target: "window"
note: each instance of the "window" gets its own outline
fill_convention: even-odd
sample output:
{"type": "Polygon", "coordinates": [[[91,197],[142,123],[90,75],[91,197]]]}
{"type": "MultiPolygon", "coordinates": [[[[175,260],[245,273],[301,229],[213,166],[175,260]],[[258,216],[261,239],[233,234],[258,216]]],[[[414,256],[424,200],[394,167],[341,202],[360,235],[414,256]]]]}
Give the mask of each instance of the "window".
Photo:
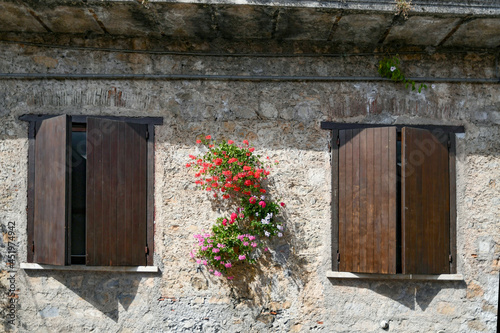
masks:
{"type": "Polygon", "coordinates": [[[26,115],[19,118],[30,122],[29,130],[28,221],[28,262],[55,265],[85,264],[92,266],[136,266],[153,265],[153,228],[154,204],[153,200],[154,148],[154,124],[162,124],[162,118],[134,118],[100,117],[42,116],[26,115]]]}
{"type": "Polygon", "coordinates": [[[399,126],[387,127],[372,125],[322,123],[323,129],[332,129],[332,170],[333,270],[353,273],[406,274],[456,274],[456,258],[455,168],[455,132],[463,132],[463,127],[451,127],[424,126],[420,128],[399,126]]]}

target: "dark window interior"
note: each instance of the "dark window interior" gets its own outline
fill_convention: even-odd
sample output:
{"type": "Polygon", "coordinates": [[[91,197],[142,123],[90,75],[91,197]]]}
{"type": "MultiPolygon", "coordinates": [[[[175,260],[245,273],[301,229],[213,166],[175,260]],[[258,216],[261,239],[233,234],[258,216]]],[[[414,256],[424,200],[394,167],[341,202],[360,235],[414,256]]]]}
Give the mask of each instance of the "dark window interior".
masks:
{"type": "Polygon", "coordinates": [[[397,171],[396,202],[396,273],[402,273],[402,249],[401,247],[402,241],[401,224],[402,226],[401,211],[401,177],[402,173],[401,169],[402,165],[401,156],[401,132],[398,132],[397,139],[396,157],[397,165],[397,171]]]}
{"type": "Polygon", "coordinates": [[[72,132],[72,170],[71,179],[72,183],[71,204],[71,264],[79,264],[84,265],[86,262],[86,227],[85,223],[86,199],[86,129],[84,125],[74,125],[72,132]]]}

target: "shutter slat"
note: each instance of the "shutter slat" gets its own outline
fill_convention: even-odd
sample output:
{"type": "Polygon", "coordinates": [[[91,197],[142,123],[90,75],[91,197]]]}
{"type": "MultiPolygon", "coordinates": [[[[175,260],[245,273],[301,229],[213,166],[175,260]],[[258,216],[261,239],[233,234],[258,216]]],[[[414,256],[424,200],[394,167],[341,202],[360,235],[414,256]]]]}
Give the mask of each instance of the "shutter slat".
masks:
{"type": "Polygon", "coordinates": [[[119,130],[117,134],[120,144],[119,143],[117,162],[117,180],[118,184],[117,191],[117,219],[121,224],[126,223],[117,229],[117,237],[115,246],[117,250],[117,264],[122,265],[125,261],[127,253],[126,243],[127,235],[127,230],[126,226],[127,222],[127,209],[128,203],[126,202],[127,198],[126,194],[127,190],[126,186],[127,184],[126,179],[127,169],[126,152],[131,148],[127,147],[128,143],[126,139],[125,124],[121,123],[116,126],[119,126],[119,130]],[[126,206],[122,208],[124,202],[126,206]]]}
{"type": "Polygon", "coordinates": [[[68,252],[69,242],[71,195],[71,117],[65,115],[47,119],[41,122],[36,134],[35,149],[34,216],[33,238],[35,249],[33,256],[33,261],[40,264],[63,265],[68,264],[69,257],[68,252]]]}
{"type": "Polygon", "coordinates": [[[402,211],[402,251],[403,274],[435,274],[450,273],[448,260],[450,236],[449,209],[449,187],[448,150],[446,136],[440,138],[425,130],[410,128],[403,128],[402,135],[403,150],[402,155],[402,201],[404,209],[402,211]]]}
{"type": "Polygon", "coordinates": [[[352,130],[353,134],[351,139],[352,145],[352,218],[352,247],[353,251],[352,258],[352,271],[360,271],[360,217],[360,181],[359,177],[360,171],[360,142],[359,137],[360,129],[352,130]]]}
{"type": "MultiPolygon", "coordinates": [[[[360,209],[359,216],[359,233],[360,245],[359,252],[360,260],[359,271],[366,271],[369,267],[367,262],[369,257],[368,252],[369,246],[367,236],[368,229],[367,212],[367,171],[368,163],[359,163],[359,205],[360,209]]],[[[363,131],[358,135],[359,139],[359,151],[360,161],[367,161],[367,131],[363,131]]]]}
{"type": "Polygon", "coordinates": [[[377,235],[380,240],[380,250],[383,255],[381,255],[380,272],[383,273],[388,273],[389,259],[388,243],[389,227],[388,201],[392,199],[388,197],[388,189],[389,185],[388,176],[389,167],[388,140],[388,135],[387,131],[384,127],[381,131],[381,141],[380,146],[375,149],[385,151],[387,154],[381,154],[379,158],[381,165],[381,173],[379,174],[381,179],[380,184],[380,191],[378,194],[380,201],[380,217],[381,233],[377,235]]]}
{"type": "Polygon", "coordinates": [[[365,152],[366,164],[365,171],[366,169],[366,185],[367,189],[366,196],[366,225],[367,223],[366,232],[366,249],[367,255],[365,271],[369,271],[371,267],[375,267],[375,258],[379,256],[375,252],[375,247],[376,237],[371,237],[368,235],[374,235],[375,231],[374,227],[375,207],[374,199],[375,195],[374,179],[379,176],[374,171],[375,158],[372,152],[374,149],[374,131],[363,131],[366,135],[366,141],[367,147],[365,152]]]}
{"type": "Polygon", "coordinates": [[[340,259],[339,270],[343,271],[347,271],[348,253],[345,253],[347,248],[347,237],[346,208],[346,180],[347,176],[346,163],[346,144],[345,146],[346,138],[346,131],[339,131],[339,140],[340,144],[338,150],[339,148],[339,202],[339,249],[340,259]]]}
{"type": "Polygon", "coordinates": [[[396,150],[397,144],[397,132],[387,127],[388,141],[388,145],[387,149],[388,153],[388,171],[387,175],[388,179],[387,187],[388,217],[388,232],[390,236],[388,238],[388,256],[390,259],[388,262],[388,273],[392,274],[396,273],[396,267],[397,259],[396,255],[397,247],[396,241],[397,233],[397,205],[396,201],[397,195],[397,154],[396,150]]]}
{"type": "Polygon", "coordinates": [[[94,155],[87,158],[94,158],[92,165],[97,166],[88,171],[93,179],[97,180],[100,184],[94,183],[92,205],[87,205],[87,210],[94,210],[93,219],[87,219],[87,228],[101,231],[99,236],[94,231],[95,242],[88,242],[88,253],[94,254],[88,259],[89,265],[146,265],[146,259],[144,249],[146,245],[147,211],[146,202],[147,166],[146,125],[142,125],[103,119],[89,118],[87,129],[89,133],[95,129],[101,134],[101,140],[93,145],[94,155]]]}
{"type": "Polygon", "coordinates": [[[396,273],[396,265],[395,249],[396,243],[396,211],[395,207],[396,195],[396,128],[371,128],[360,130],[339,130],[340,141],[339,160],[339,221],[339,226],[341,262],[340,269],[344,271],[371,273],[396,273]]]}

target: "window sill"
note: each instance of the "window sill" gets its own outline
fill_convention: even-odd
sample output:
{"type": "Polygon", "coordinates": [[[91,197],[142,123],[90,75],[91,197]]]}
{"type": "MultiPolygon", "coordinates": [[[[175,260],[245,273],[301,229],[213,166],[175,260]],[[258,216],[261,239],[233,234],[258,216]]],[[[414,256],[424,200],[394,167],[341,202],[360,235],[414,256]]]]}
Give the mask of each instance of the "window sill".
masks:
{"type": "Polygon", "coordinates": [[[158,272],[158,266],[92,266],[76,265],[66,266],[48,265],[44,265],[33,263],[21,263],[19,268],[26,270],[46,270],[69,271],[88,271],[111,272],[125,272],[148,273],[154,273],[158,272]]]}
{"type": "Polygon", "coordinates": [[[464,281],[463,274],[451,274],[429,275],[400,274],[378,274],[358,273],[340,272],[328,271],[326,275],[328,278],[339,279],[361,279],[384,280],[409,280],[432,281],[464,281]]]}

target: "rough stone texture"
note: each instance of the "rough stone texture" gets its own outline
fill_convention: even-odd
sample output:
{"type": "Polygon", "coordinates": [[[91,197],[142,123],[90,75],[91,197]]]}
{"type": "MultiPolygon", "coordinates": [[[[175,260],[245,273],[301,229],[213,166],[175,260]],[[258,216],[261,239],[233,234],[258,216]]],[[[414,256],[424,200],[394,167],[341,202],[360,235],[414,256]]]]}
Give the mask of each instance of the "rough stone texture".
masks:
{"type": "MultiPolygon", "coordinates": [[[[59,332],[82,331],[115,332],[381,332],[379,321],[388,320],[391,332],[491,332],[495,329],[498,304],[500,257],[500,88],[498,84],[438,83],[419,94],[404,89],[403,85],[389,82],[278,82],[71,80],[4,80],[0,81],[0,223],[4,237],[0,242],[2,289],[8,288],[6,270],[6,237],[8,222],[15,221],[19,248],[15,266],[26,260],[27,124],[17,119],[21,114],[72,114],[164,117],[164,125],[156,128],[155,200],[156,210],[155,261],[161,273],[103,273],[17,270],[16,283],[19,297],[15,327],[8,326],[2,314],[3,329],[24,332],[59,332]],[[349,122],[465,125],[466,133],[457,137],[457,214],[458,272],[465,276],[462,282],[369,281],[328,279],[325,274],[331,268],[330,177],[329,132],[319,128],[323,120],[349,122]],[[188,154],[197,153],[196,136],[209,133],[217,139],[250,140],[260,153],[281,161],[273,170],[270,186],[273,194],[287,202],[285,237],[274,242],[262,265],[252,268],[239,280],[228,282],[199,271],[188,254],[193,243],[192,234],[208,228],[219,214],[194,186],[192,175],[184,167],[188,154]]],[[[299,75],[375,75],[379,56],[318,58],[314,57],[275,58],[182,56],[59,49],[2,44],[0,72],[109,73],[155,73],[299,75]]],[[[408,76],[469,77],[495,77],[495,57],[487,53],[427,54],[414,53],[401,56],[408,76]]]]}

